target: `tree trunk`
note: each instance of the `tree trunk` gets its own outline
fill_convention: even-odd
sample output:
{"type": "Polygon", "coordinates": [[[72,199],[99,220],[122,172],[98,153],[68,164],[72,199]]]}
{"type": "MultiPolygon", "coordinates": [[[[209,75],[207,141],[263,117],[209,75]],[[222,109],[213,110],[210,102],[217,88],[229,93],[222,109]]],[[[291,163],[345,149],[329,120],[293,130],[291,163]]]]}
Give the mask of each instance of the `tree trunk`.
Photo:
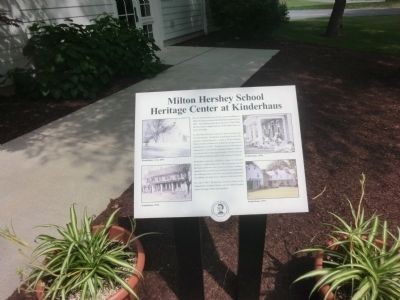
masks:
{"type": "Polygon", "coordinates": [[[326,36],[331,37],[336,37],[339,35],[342,25],[343,16],[346,4],[346,0],[335,0],[335,2],[333,8],[328,25],[326,32],[326,36]]]}

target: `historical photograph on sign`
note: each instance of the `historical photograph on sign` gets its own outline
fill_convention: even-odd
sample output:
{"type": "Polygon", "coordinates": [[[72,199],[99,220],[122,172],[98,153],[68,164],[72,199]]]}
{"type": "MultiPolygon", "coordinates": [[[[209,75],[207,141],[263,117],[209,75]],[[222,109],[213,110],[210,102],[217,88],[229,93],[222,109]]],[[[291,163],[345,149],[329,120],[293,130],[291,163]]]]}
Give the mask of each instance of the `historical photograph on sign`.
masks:
{"type": "Polygon", "coordinates": [[[253,115],[243,116],[243,130],[245,150],[245,154],[258,154],[280,152],[294,152],[294,144],[292,123],[290,114],[278,114],[276,115],[253,115]]]}
{"type": "Polygon", "coordinates": [[[142,202],[165,202],[188,201],[192,200],[191,184],[192,186],[191,168],[191,164],[177,164],[175,165],[142,166],[142,202]]]}
{"type": "Polygon", "coordinates": [[[299,195],[296,162],[293,158],[289,160],[255,161],[250,161],[246,162],[246,169],[247,191],[248,200],[271,198],[297,198],[299,195]]]}
{"type": "Polygon", "coordinates": [[[189,118],[178,118],[176,119],[163,119],[143,120],[142,151],[142,159],[164,158],[185,157],[190,157],[190,122],[189,118]]]}

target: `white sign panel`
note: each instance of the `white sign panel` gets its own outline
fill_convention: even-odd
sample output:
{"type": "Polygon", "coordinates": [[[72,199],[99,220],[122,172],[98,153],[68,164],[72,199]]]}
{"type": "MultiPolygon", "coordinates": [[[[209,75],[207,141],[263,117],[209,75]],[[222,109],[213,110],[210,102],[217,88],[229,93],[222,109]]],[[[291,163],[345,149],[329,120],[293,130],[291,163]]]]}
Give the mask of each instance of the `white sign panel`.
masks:
{"type": "Polygon", "coordinates": [[[238,88],[136,93],[135,146],[134,193],[134,218],[188,217],[195,216],[211,216],[218,221],[224,221],[232,215],[267,214],[273,213],[308,212],[305,175],[295,86],[238,88]]]}

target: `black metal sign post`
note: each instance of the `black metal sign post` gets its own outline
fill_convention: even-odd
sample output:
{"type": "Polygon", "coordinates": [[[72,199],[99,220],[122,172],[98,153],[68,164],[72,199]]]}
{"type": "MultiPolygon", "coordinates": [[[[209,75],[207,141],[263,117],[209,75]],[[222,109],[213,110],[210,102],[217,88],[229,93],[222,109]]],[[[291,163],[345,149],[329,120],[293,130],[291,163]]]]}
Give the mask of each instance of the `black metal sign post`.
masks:
{"type": "MultiPolygon", "coordinates": [[[[259,299],[262,273],[262,269],[265,240],[267,215],[245,215],[239,217],[239,259],[238,266],[236,299],[241,300],[246,300],[259,299]]],[[[199,218],[173,218],[178,267],[179,299],[200,300],[204,299],[204,291],[201,252],[201,246],[199,222],[199,218]]]]}
{"type": "Polygon", "coordinates": [[[200,300],[204,299],[203,278],[203,272],[201,254],[200,231],[198,218],[173,218],[175,240],[178,264],[179,299],[186,300],[200,300]]]}
{"type": "Polygon", "coordinates": [[[237,299],[242,300],[246,300],[259,299],[261,281],[263,258],[267,216],[265,215],[244,215],[239,217],[239,256],[237,282],[237,299]]]}

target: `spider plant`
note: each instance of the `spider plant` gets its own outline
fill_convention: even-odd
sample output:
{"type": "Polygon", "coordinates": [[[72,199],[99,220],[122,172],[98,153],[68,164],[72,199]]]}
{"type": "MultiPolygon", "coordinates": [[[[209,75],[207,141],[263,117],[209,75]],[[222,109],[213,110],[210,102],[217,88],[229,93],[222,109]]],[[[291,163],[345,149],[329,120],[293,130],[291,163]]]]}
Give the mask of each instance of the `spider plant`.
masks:
{"type": "MultiPolygon", "coordinates": [[[[43,282],[45,286],[44,299],[67,299],[72,295],[79,295],[79,299],[97,299],[104,290],[104,288],[113,289],[123,288],[136,298],[139,298],[125,280],[134,274],[141,276],[134,266],[136,254],[131,247],[134,239],[131,235],[126,244],[109,238],[108,234],[118,210],[114,211],[100,230],[92,230],[93,217],[87,217],[86,211],[80,223],[78,221],[74,205],[70,209],[70,221],[65,227],[54,225],[40,226],[54,228],[58,233],[58,237],[42,234],[36,238],[37,246],[33,251],[32,260],[29,266],[30,271],[27,277],[28,290],[35,290],[38,283],[43,282]]],[[[12,242],[15,236],[12,231],[2,230],[13,237],[12,242]]]]}
{"type": "Polygon", "coordinates": [[[360,181],[361,187],[361,194],[357,209],[353,207],[352,203],[348,200],[352,216],[352,220],[348,222],[338,215],[332,213],[338,224],[326,224],[332,228],[332,232],[328,236],[330,241],[327,246],[321,246],[298,251],[304,253],[316,253],[323,256],[323,264],[321,268],[309,272],[298,278],[295,282],[313,277],[318,279],[311,294],[325,286],[328,286],[324,299],[328,299],[329,295],[347,294],[353,300],[368,300],[379,299],[383,300],[400,299],[400,231],[398,227],[396,235],[389,231],[387,221],[383,221],[376,213],[367,218],[362,204],[364,199],[365,183],[365,175],[363,174],[360,181]]]}

